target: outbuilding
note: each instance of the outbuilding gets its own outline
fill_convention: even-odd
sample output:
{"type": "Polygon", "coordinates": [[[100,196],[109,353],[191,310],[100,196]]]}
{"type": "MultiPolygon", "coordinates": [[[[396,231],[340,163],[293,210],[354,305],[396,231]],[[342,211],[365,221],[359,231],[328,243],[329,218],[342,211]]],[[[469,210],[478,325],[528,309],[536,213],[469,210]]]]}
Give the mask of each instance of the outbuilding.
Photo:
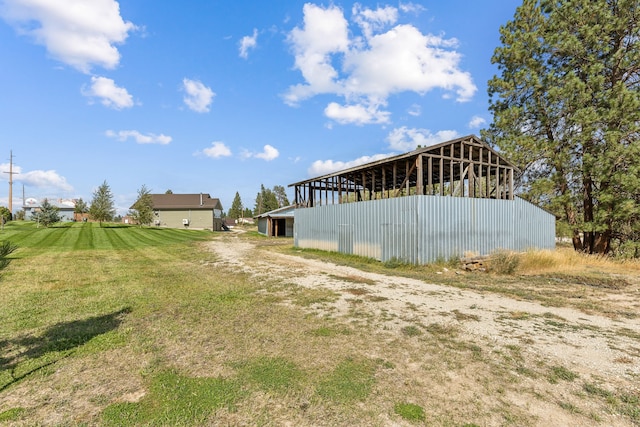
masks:
{"type": "Polygon", "coordinates": [[[293,237],[294,233],[294,219],[295,205],[283,207],[262,214],[255,217],[258,222],[258,233],[272,237],[293,237]]]}
{"type": "Polygon", "coordinates": [[[515,195],[514,189],[518,168],[475,135],[471,135],[381,160],[291,184],[294,188],[295,212],[294,243],[297,247],[327,250],[370,257],[384,261],[394,259],[420,264],[470,255],[487,255],[499,249],[522,251],[531,248],[552,249],[555,245],[555,216],[515,195]]]}

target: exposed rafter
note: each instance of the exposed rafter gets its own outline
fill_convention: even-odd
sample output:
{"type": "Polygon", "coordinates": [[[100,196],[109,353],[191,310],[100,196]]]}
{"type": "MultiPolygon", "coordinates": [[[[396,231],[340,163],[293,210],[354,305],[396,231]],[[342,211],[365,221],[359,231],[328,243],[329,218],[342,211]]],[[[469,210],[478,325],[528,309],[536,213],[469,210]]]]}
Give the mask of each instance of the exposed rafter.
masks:
{"type": "Polygon", "coordinates": [[[465,137],[418,149],[407,153],[288,185],[295,188],[295,204],[300,207],[311,207],[328,204],[345,203],[376,199],[420,194],[425,195],[455,196],[481,198],[513,199],[514,173],[520,172],[515,166],[474,135],[465,137]]]}

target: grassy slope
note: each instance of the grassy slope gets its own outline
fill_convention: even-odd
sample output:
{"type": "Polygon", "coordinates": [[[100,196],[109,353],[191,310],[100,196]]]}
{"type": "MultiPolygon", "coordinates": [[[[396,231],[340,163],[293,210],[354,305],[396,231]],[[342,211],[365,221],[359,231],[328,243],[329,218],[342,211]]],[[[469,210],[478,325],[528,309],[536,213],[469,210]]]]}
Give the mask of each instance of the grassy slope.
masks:
{"type": "Polygon", "coordinates": [[[282,425],[286,420],[296,425],[377,425],[423,423],[430,425],[533,425],[537,419],[522,408],[512,407],[504,397],[520,392],[527,398],[565,406],[581,420],[597,421],[598,415],[576,407],[564,396],[577,390],[590,405],[615,405],[613,411],[640,422],[640,411],[636,395],[621,395],[592,383],[583,383],[564,368],[523,363],[518,347],[498,352],[457,338],[455,326],[440,330],[433,325],[405,332],[403,336],[374,335],[366,326],[337,324],[334,320],[310,317],[295,304],[306,305],[331,298],[330,293],[292,288],[276,279],[258,283],[231,269],[210,266],[211,254],[200,249],[198,243],[212,238],[211,232],[74,224],[40,230],[30,223],[11,223],[0,238],[21,246],[0,282],[0,420],[13,425],[190,425],[219,424],[282,425]],[[564,374],[556,376],[557,395],[542,398],[530,382],[551,375],[556,369],[564,374]],[[288,298],[293,304],[282,304],[288,298]]]}

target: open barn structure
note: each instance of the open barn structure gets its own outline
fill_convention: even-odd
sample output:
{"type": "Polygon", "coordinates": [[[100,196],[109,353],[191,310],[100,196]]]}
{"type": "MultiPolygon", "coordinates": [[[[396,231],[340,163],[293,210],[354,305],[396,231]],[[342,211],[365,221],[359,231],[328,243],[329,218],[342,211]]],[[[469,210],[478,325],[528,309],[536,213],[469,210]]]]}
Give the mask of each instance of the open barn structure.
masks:
{"type": "Polygon", "coordinates": [[[517,168],[485,143],[473,135],[433,146],[417,149],[411,152],[299,182],[289,185],[294,187],[294,200],[297,207],[313,207],[322,205],[398,197],[410,195],[431,195],[502,199],[514,199],[514,174],[518,172],[517,168]]]}
{"type": "Polygon", "coordinates": [[[520,170],[474,134],[406,153],[291,184],[294,189],[295,216],[294,239],[295,246],[338,251],[372,257],[385,261],[394,258],[414,263],[423,263],[471,254],[484,255],[499,249],[520,250],[531,248],[552,248],[555,244],[555,216],[514,195],[514,181],[520,170]]]}

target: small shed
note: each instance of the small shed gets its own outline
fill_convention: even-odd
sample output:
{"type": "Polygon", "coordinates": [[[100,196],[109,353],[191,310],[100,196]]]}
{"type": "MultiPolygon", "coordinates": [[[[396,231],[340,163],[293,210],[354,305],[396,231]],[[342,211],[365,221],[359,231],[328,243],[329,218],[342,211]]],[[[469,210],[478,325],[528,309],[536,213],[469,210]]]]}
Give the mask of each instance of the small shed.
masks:
{"type": "Polygon", "coordinates": [[[272,237],[293,237],[294,233],[294,220],[295,206],[291,205],[267,212],[260,215],[256,216],[258,223],[258,233],[272,237]]]}

